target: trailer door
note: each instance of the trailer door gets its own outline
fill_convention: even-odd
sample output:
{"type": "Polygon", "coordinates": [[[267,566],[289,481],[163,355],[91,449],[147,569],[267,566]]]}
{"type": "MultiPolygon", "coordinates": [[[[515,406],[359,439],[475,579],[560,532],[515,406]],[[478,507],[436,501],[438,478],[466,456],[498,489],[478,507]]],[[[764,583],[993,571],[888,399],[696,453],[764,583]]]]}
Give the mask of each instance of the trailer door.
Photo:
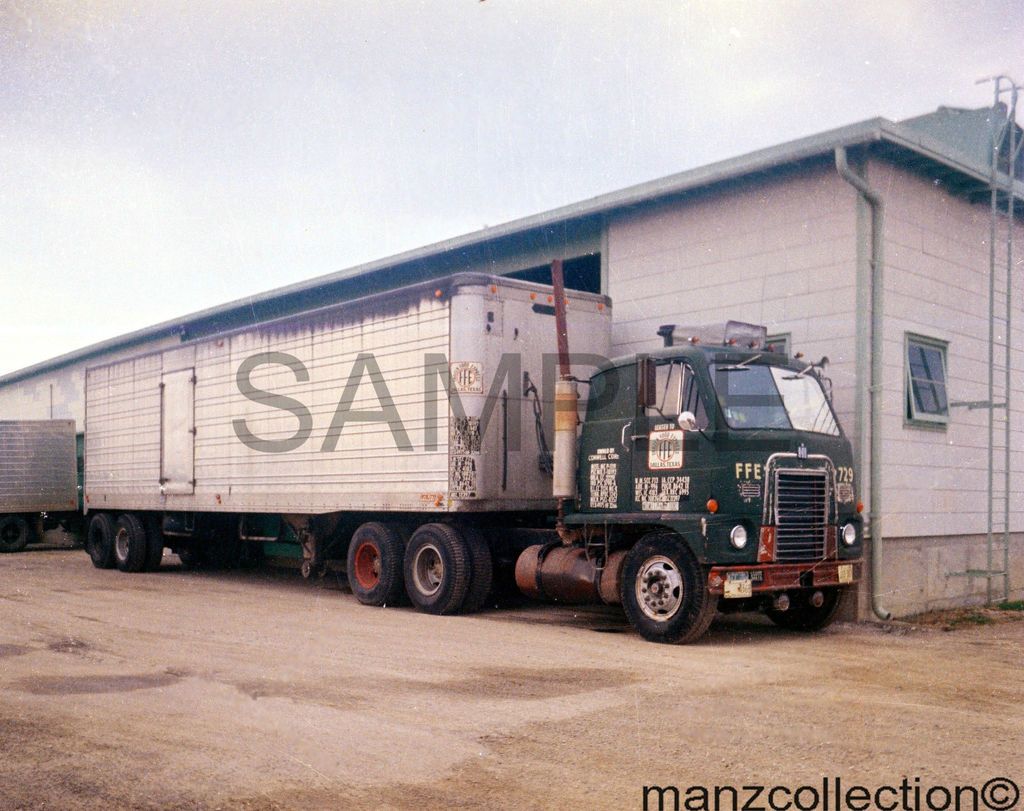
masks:
{"type": "Polygon", "coordinates": [[[163,374],[161,378],[161,466],[160,483],[162,492],[168,494],[192,494],[194,490],[194,453],[195,435],[194,412],[195,376],[193,367],[163,374]]]}

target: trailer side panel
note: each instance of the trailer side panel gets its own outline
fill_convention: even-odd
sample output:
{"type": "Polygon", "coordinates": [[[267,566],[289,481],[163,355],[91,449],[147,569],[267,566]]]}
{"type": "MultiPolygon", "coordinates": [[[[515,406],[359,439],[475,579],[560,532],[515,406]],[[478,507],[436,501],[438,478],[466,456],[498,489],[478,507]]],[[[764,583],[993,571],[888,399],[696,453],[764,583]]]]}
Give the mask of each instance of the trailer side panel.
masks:
{"type": "Polygon", "coordinates": [[[75,425],[74,420],[49,420],[45,421],[0,421],[0,514],[74,511],[78,505],[75,425]]]}

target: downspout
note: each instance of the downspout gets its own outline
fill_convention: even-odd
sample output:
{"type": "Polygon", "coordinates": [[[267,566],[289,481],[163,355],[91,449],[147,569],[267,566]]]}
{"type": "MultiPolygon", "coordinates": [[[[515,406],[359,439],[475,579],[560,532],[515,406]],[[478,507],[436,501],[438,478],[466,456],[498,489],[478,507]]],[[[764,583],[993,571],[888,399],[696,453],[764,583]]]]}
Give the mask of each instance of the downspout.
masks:
{"type": "MultiPolygon", "coordinates": [[[[882,361],[883,331],[883,247],[884,201],[849,165],[845,147],[840,146],[835,148],[835,163],[840,176],[856,189],[871,210],[870,281],[871,321],[870,336],[870,413],[869,417],[870,449],[869,523],[871,540],[871,603],[874,614],[881,620],[890,620],[893,614],[882,606],[880,595],[882,548],[881,441],[882,391],[883,370],[882,361]]],[[[863,238],[862,233],[858,233],[858,240],[863,238]]]]}

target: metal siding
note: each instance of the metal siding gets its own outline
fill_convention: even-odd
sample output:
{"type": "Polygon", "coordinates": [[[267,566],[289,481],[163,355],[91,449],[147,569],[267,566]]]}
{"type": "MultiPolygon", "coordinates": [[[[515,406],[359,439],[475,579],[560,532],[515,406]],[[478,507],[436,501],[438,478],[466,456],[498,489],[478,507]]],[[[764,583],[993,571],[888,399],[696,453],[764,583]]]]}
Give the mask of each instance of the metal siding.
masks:
{"type": "Polygon", "coordinates": [[[85,431],[86,487],[87,507],[95,508],[119,498],[133,500],[158,495],[160,472],[160,395],[161,361],[159,353],[126,360],[107,367],[88,370],[86,378],[87,409],[85,431]]]}
{"type": "MultiPolygon", "coordinates": [[[[541,354],[554,346],[553,319],[530,311],[529,285],[515,282],[506,285],[494,278],[500,296],[483,287],[459,287],[451,300],[426,292],[399,291],[365,305],[335,308],[214,338],[183,348],[195,354],[184,359],[172,350],[179,363],[195,359],[195,494],[160,493],[160,378],[171,363],[172,352],[159,353],[88,370],[87,493],[90,508],[287,512],[326,512],[342,510],[428,511],[502,509],[550,506],[550,481],[539,473],[514,474],[516,487],[501,493],[494,479],[500,465],[496,430],[478,466],[486,486],[475,499],[459,500],[449,497],[449,412],[446,403],[438,403],[437,448],[427,449],[427,399],[431,394],[424,381],[424,357],[432,353],[453,360],[478,360],[493,370],[503,351],[526,351],[526,361],[540,373],[541,354]],[[346,422],[333,450],[323,448],[330,425],[360,353],[372,353],[414,450],[400,451],[388,426],[380,422],[346,422]],[[257,365],[248,379],[255,388],[287,397],[309,410],[313,431],[299,447],[282,453],[260,453],[238,440],[232,421],[243,420],[257,438],[280,441],[295,435],[300,423],[295,414],[245,397],[238,389],[238,368],[248,357],[265,352],[287,353],[301,364],[299,375],[283,364],[257,365]],[[487,314],[511,294],[516,298],[512,320],[520,326],[518,339],[506,308],[495,320],[503,326],[486,337],[487,314]],[[461,338],[452,338],[453,321],[461,338]]],[[[589,351],[608,350],[610,313],[599,296],[570,295],[571,322],[589,351]]],[[[368,372],[360,379],[351,409],[373,412],[382,409],[368,372]]],[[[524,468],[537,467],[532,411],[525,405],[523,436],[535,446],[526,452],[524,468]]],[[[465,406],[479,414],[484,396],[465,406]]]]}
{"type": "MultiPolygon", "coordinates": [[[[199,345],[197,354],[196,415],[196,507],[280,510],[302,508],[313,512],[334,509],[422,509],[424,493],[444,494],[447,488],[447,467],[443,441],[435,452],[424,450],[424,403],[422,391],[423,354],[448,352],[448,311],[445,301],[419,300],[396,312],[323,315],[245,332],[199,345]],[[380,422],[346,422],[333,451],[322,448],[331,423],[360,353],[372,353],[413,447],[413,452],[400,452],[388,426],[380,422]],[[293,413],[254,402],[239,393],[235,373],[246,357],[265,352],[281,352],[295,357],[308,372],[309,380],[299,380],[288,366],[267,363],[254,369],[249,379],[254,387],[288,397],[307,407],[312,418],[312,433],[301,446],[284,454],[253,451],[236,437],[233,420],[243,419],[251,432],[262,439],[283,440],[295,435],[300,423],[293,413]]],[[[369,370],[359,379],[352,410],[381,411],[369,370]]],[[[446,436],[447,424],[441,411],[440,437],[446,436]]]]}
{"type": "Polygon", "coordinates": [[[0,421],[0,513],[26,513],[66,511],[78,509],[75,422],[70,420],[52,421],[0,421]]]}
{"type": "MultiPolygon", "coordinates": [[[[481,418],[494,391],[490,420],[482,434],[480,452],[473,455],[477,473],[477,508],[491,504],[527,509],[548,509],[554,506],[551,477],[541,470],[538,461],[540,450],[532,397],[521,396],[522,376],[526,372],[539,391],[545,437],[553,452],[553,411],[556,356],[556,334],[554,316],[534,312],[534,305],[548,306],[546,294],[531,298],[537,291],[528,287],[499,285],[494,293],[485,287],[463,288],[453,301],[452,362],[479,360],[483,366],[482,393],[460,393],[460,400],[468,417],[481,418]],[[510,425],[507,470],[504,458],[501,392],[509,392],[508,408],[510,421],[519,415],[519,426],[510,425]],[[497,387],[494,382],[504,356],[517,358],[518,380],[503,379],[497,387]],[[488,313],[493,313],[494,322],[488,322],[488,313]]],[[[609,358],[611,310],[596,296],[567,291],[567,313],[570,351],[609,358]]],[[[585,380],[594,368],[576,363],[571,372],[585,380]]],[[[474,509],[466,500],[459,506],[474,509]]]]}

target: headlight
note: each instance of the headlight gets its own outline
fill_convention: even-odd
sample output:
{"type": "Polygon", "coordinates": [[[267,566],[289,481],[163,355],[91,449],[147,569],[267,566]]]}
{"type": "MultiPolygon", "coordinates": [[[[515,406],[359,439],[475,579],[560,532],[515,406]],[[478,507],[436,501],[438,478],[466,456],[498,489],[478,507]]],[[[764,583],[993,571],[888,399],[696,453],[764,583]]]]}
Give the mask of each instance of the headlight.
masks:
{"type": "Polygon", "coordinates": [[[853,546],[857,540],[857,531],[855,525],[848,523],[842,527],[842,537],[843,543],[847,546],[853,546]]]}
{"type": "Polygon", "coordinates": [[[730,543],[737,549],[742,549],[746,546],[748,538],[747,531],[743,525],[735,525],[730,533],[730,543]]]}

